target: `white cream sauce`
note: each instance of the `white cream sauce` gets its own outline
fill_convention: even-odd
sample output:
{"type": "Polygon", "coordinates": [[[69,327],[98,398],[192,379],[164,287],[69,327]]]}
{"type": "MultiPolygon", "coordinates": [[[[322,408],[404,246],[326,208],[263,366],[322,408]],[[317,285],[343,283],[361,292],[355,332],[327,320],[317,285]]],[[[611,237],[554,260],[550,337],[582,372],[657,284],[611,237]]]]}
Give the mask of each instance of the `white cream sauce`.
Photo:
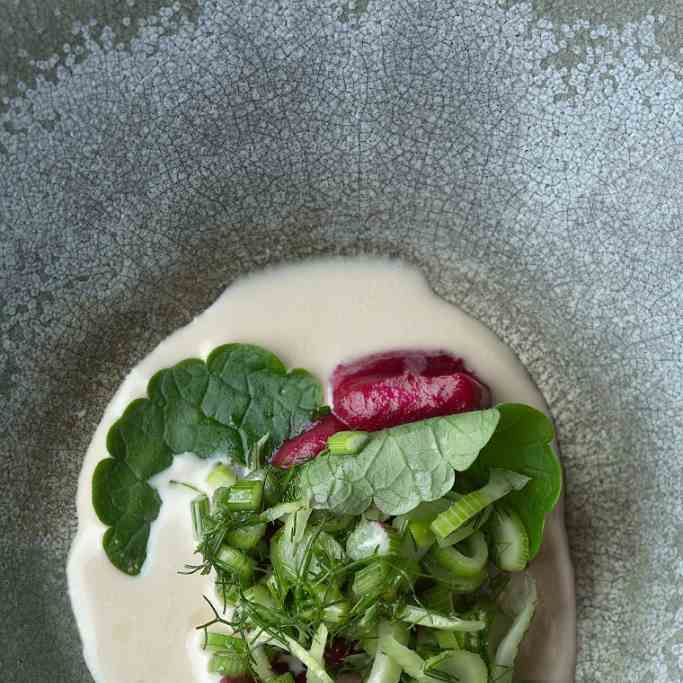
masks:
{"type": "MultiPolygon", "coordinates": [[[[201,316],[166,339],[128,375],[106,410],[84,460],[77,493],[78,530],[68,561],[69,592],[83,642],[85,660],[97,683],[212,683],[220,678],[206,673],[206,657],[201,651],[195,627],[212,616],[201,595],[211,593],[211,578],[178,574],[185,564],[195,561],[189,511],[190,492],[168,483],[171,479],[190,481],[202,487],[211,464],[189,455],[176,457],[173,466],[152,480],[163,501],[159,517],[153,525],[146,563],[140,576],[131,578],[113,567],[102,550],[101,539],[106,527],[98,520],[91,505],[91,480],[96,464],[106,455],[105,433],[131,400],[145,395],[147,383],[155,372],[188,357],[205,357],[213,348],[227,342],[249,342],[264,346],[280,356],[288,367],[306,367],[324,381],[339,361],[391,348],[445,349],[462,356],[493,391],[496,402],[514,401],[527,403],[547,412],[546,404],[515,355],[486,327],[433,294],[419,270],[394,261],[374,260],[330,260],[280,267],[238,280],[201,316]]],[[[544,545],[532,569],[538,580],[540,600],[537,616],[525,643],[519,674],[530,678],[562,682],[573,681],[575,653],[575,625],[573,577],[561,512],[559,508],[547,522],[544,545]]]]}

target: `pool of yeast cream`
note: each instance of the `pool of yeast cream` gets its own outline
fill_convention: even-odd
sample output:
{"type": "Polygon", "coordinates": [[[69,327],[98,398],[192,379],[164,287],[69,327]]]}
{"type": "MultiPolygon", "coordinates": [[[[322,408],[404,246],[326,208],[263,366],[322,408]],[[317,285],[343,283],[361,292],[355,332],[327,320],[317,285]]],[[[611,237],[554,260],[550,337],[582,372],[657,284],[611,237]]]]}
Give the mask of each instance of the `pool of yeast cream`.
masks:
{"type": "MultiPolygon", "coordinates": [[[[201,597],[212,592],[211,577],[178,574],[185,564],[196,561],[188,506],[191,494],[181,487],[168,485],[173,478],[202,486],[212,464],[188,454],[176,457],[173,466],[151,480],[164,501],[149,540],[148,557],[139,577],[129,577],[113,567],[100,546],[105,527],[95,515],[91,501],[91,480],[95,466],[106,454],[105,433],[132,400],[146,395],[146,384],[155,372],[188,357],[206,357],[213,348],[228,342],[247,342],[261,345],[279,355],[288,367],[305,367],[324,381],[338,362],[368,353],[395,348],[444,349],[457,354],[491,387],[496,402],[514,401],[527,403],[547,412],[545,402],[515,355],[485,326],[433,294],[419,270],[395,261],[373,260],[327,260],[275,268],[243,278],[231,285],[209,309],[166,339],[129,373],[107,408],[82,464],[77,497],[78,529],[68,560],[68,582],[72,605],[82,640],[85,660],[96,683],[214,683],[220,677],[206,673],[207,662],[194,627],[210,618],[210,610],[201,597]]],[[[575,624],[573,576],[560,506],[548,520],[543,548],[531,567],[538,581],[540,600],[535,621],[524,643],[518,672],[523,677],[563,683],[574,680],[575,624]]]]}

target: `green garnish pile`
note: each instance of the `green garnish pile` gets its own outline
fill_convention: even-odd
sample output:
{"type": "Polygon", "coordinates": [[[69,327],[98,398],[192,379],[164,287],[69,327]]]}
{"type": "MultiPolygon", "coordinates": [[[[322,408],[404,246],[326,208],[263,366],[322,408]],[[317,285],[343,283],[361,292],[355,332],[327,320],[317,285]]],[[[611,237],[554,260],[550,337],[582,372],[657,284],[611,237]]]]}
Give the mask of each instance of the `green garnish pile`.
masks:
{"type": "Polygon", "coordinates": [[[218,599],[208,599],[215,617],[203,626],[211,671],[233,679],[247,674],[261,681],[291,682],[291,674],[275,675],[271,664],[276,653],[288,653],[304,663],[309,683],[329,683],[342,672],[358,672],[368,683],[397,683],[403,680],[511,683],[517,650],[533,616],[537,600],[534,580],[523,571],[541,547],[545,515],[556,505],[561,489],[561,469],[552,448],[553,429],[548,417],[527,405],[503,404],[491,409],[424,420],[372,433],[340,432],[329,439],[327,451],[310,462],[283,472],[266,464],[269,456],[284,440],[297,434],[319,409],[323,394],[317,381],[303,370],[288,372],[276,357],[257,347],[233,344],[215,350],[206,362],[190,360],[157,374],[149,384],[149,398],[134,402],[109,432],[110,457],[99,464],[93,482],[93,501],[99,518],[111,527],[104,536],[104,548],[114,565],[136,575],[144,562],[150,526],[159,512],[160,498],[146,480],[169,465],[173,454],[190,451],[204,457],[222,456],[207,480],[207,488],[190,505],[199,561],[184,570],[213,575],[218,599]],[[338,667],[327,665],[324,652],[344,642],[348,651],[338,667]]]}

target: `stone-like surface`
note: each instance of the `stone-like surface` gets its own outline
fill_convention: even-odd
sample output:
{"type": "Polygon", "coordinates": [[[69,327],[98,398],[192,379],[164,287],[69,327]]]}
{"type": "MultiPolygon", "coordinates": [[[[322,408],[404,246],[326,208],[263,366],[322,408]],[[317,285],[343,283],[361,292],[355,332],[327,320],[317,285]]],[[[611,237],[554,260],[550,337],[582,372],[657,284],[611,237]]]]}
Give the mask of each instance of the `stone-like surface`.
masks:
{"type": "Polygon", "coordinates": [[[580,3],[478,2],[253,2],[207,0],[201,3],[126,2],[89,15],[89,3],[0,0],[4,35],[0,64],[0,386],[2,390],[0,500],[0,667],[5,681],[88,681],[64,590],[64,560],[74,525],[73,500],[80,460],[100,414],[126,370],[166,335],[205,307],[238,273],[276,261],[335,253],[389,253],[421,265],[437,291],[485,321],[516,349],[550,402],[558,422],[567,474],[568,523],[577,574],[580,647],[577,680],[667,683],[683,679],[682,421],[683,199],[683,86],[676,2],[652,16],[638,3],[580,3]],[[41,31],[45,6],[77,21],[41,31]]]}

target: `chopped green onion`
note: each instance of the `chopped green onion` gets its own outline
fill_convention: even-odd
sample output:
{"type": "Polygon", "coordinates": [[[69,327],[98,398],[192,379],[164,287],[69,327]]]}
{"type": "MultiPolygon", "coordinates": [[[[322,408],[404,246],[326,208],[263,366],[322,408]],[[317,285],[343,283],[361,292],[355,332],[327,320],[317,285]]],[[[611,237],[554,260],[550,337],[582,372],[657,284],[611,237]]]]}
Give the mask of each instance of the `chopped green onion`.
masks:
{"type": "Polygon", "coordinates": [[[456,576],[469,577],[478,575],[485,567],[488,557],[488,548],[483,532],[476,532],[463,541],[459,548],[455,546],[441,548],[437,547],[432,549],[430,553],[433,558],[446,569],[456,576]],[[463,553],[464,545],[467,550],[467,554],[463,553]]]}
{"type": "Polygon", "coordinates": [[[252,579],[255,568],[255,564],[253,560],[244,553],[227,545],[222,545],[215,560],[215,564],[222,570],[237,577],[242,584],[246,584],[252,579]]]}
{"type": "Polygon", "coordinates": [[[400,546],[400,538],[395,529],[384,525],[380,522],[361,519],[357,526],[349,536],[346,543],[346,553],[353,560],[360,560],[375,556],[395,555],[398,551],[400,546]]]}
{"type": "Polygon", "coordinates": [[[314,422],[320,420],[324,417],[329,416],[332,412],[332,408],[328,405],[322,405],[312,411],[311,416],[311,421],[314,422]]]}
{"type": "Polygon", "coordinates": [[[266,523],[261,523],[248,526],[234,528],[227,532],[225,536],[225,543],[235,548],[246,550],[250,550],[254,548],[265,535],[266,527],[266,523]]]}
{"type": "Polygon", "coordinates": [[[493,505],[494,511],[488,526],[490,537],[493,560],[498,568],[505,571],[515,572],[524,570],[529,560],[529,538],[525,527],[520,517],[512,508],[502,505],[493,505]]]}
{"type": "Polygon", "coordinates": [[[428,610],[421,607],[410,605],[406,605],[397,613],[397,618],[407,623],[423,626],[430,628],[448,631],[461,631],[465,632],[482,630],[485,626],[485,623],[480,621],[470,621],[454,617],[448,617],[428,610]]]}
{"type": "Polygon", "coordinates": [[[259,480],[240,480],[229,488],[222,487],[216,490],[214,494],[214,503],[218,506],[224,508],[230,512],[249,511],[257,511],[261,505],[263,493],[263,481],[259,480]]]}
{"type": "Polygon", "coordinates": [[[370,436],[367,432],[359,431],[340,431],[328,438],[327,443],[327,447],[331,455],[354,455],[360,452],[368,442],[370,436]]]}
{"type": "Polygon", "coordinates": [[[238,480],[233,470],[227,465],[223,463],[217,463],[207,477],[207,482],[211,488],[216,489],[220,487],[230,487],[238,480]]]}
{"type": "Polygon", "coordinates": [[[430,525],[437,538],[444,538],[455,531],[487,506],[514,490],[520,490],[529,482],[530,478],[513,471],[495,468],[491,470],[489,482],[482,488],[463,496],[446,510],[438,515],[430,525]]]}
{"type": "Polygon", "coordinates": [[[193,499],[190,504],[191,510],[193,533],[195,540],[199,542],[203,538],[206,521],[210,513],[210,505],[208,497],[204,494],[203,494],[193,499]]]}

